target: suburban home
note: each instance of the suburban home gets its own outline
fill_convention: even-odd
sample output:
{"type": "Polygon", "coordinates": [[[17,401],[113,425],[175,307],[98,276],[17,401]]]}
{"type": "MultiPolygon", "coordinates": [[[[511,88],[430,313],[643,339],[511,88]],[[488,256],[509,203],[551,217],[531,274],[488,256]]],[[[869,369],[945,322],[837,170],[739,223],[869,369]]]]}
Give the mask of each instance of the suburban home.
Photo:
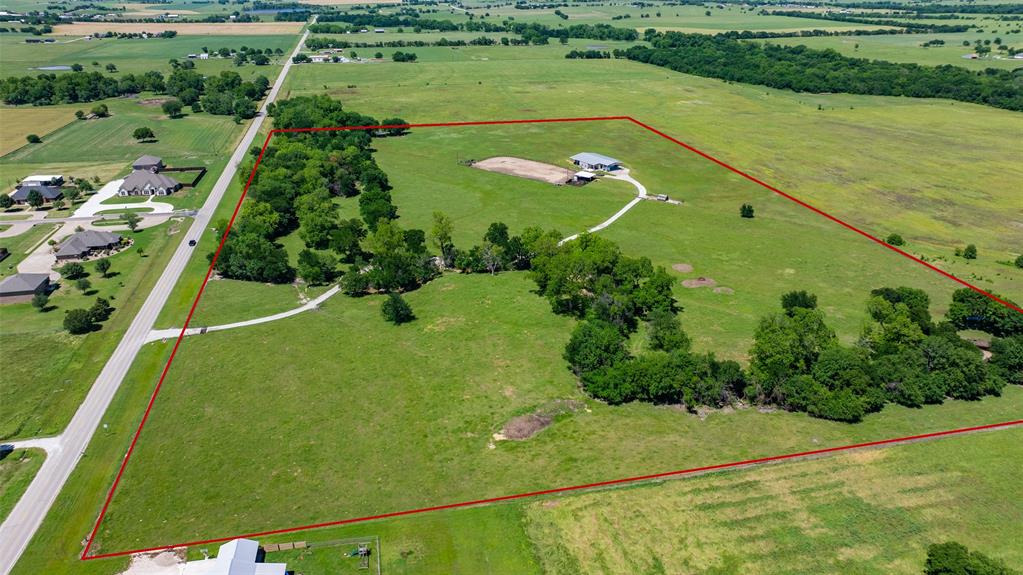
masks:
{"type": "Polygon", "coordinates": [[[161,158],[150,155],[143,155],[134,161],[131,168],[136,171],[147,171],[156,173],[162,170],[166,167],[161,158]]]}
{"type": "Polygon", "coordinates": [[[16,273],[0,281],[0,304],[13,303],[21,303],[31,301],[36,294],[48,292],[51,288],[49,275],[44,273],[16,273]]]}
{"type": "Polygon", "coordinates": [[[15,204],[23,205],[28,203],[30,193],[37,190],[45,202],[51,202],[64,196],[62,190],[59,186],[37,185],[19,185],[17,189],[10,195],[15,204]]]}
{"type": "Polygon", "coordinates": [[[286,575],[288,566],[284,563],[266,563],[258,562],[260,552],[259,545],[256,541],[245,539],[235,539],[221,546],[215,558],[187,562],[179,567],[181,575],[286,575]]]}
{"type": "Polygon", "coordinates": [[[612,171],[621,167],[621,161],[604,155],[588,152],[582,152],[571,157],[572,162],[585,170],[589,170],[612,171]]]}
{"type": "Polygon", "coordinates": [[[152,195],[163,196],[168,195],[181,188],[181,183],[170,177],[163,174],[147,171],[137,170],[128,175],[119,187],[118,196],[135,196],[152,195]]]}
{"type": "Polygon", "coordinates": [[[30,186],[34,185],[45,186],[50,186],[61,187],[65,182],[63,175],[33,175],[25,178],[21,181],[20,186],[30,186]]]}
{"type": "Polygon", "coordinates": [[[121,243],[121,235],[114,233],[95,230],[87,230],[73,234],[65,239],[58,247],[55,256],[58,261],[82,259],[96,252],[112,249],[121,243]]]}

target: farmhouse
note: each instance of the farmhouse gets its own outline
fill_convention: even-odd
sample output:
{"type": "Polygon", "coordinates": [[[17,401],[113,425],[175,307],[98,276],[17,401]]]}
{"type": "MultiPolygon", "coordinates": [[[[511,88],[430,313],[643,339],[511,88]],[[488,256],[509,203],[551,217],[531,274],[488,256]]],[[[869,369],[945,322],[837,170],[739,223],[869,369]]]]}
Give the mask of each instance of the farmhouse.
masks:
{"type": "Polygon", "coordinates": [[[181,183],[174,179],[161,173],[166,167],[161,158],[144,154],[132,163],[133,172],[127,176],[119,187],[118,196],[140,196],[144,195],[151,196],[155,195],[162,196],[169,195],[182,187],[181,183]]]}
{"type": "Polygon", "coordinates": [[[56,186],[42,185],[20,185],[10,196],[15,204],[23,205],[28,203],[29,194],[34,191],[38,192],[45,202],[51,202],[64,196],[60,187],[56,186]]]}
{"type": "Polygon", "coordinates": [[[117,234],[103,231],[91,230],[86,230],[72,235],[62,242],[58,248],[55,257],[59,261],[85,258],[93,253],[114,248],[121,243],[121,236],[117,234]]]}
{"type": "Polygon", "coordinates": [[[287,566],[285,563],[265,563],[257,562],[260,547],[256,541],[245,539],[235,539],[221,546],[216,558],[188,562],[180,567],[180,575],[285,575],[287,566]]]}
{"type": "Polygon", "coordinates": [[[604,155],[590,152],[582,152],[571,157],[572,162],[585,170],[591,170],[612,171],[621,167],[621,161],[604,155]]]}
{"type": "Polygon", "coordinates": [[[47,293],[50,289],[50,280],[48,274],[38,273],[17,273],[0,281],[0,304],[13,303],[21,303],[29,301],[38,293],[47,293]]]}

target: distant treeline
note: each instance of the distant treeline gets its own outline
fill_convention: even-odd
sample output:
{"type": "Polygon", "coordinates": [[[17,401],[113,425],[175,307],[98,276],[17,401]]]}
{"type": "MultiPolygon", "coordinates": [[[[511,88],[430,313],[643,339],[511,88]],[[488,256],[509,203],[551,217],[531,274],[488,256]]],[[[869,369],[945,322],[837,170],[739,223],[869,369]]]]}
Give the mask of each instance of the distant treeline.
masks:
{"type": "Polygon", "coordinates": [[[606,24],[578,24],[555,28],[535,23],[523,23],[507,21],[500,24],[481,22],[469,22],[455,23],[451,21],[415,18],[404,16],[364,14],[326,14],[320,16],[319,21],[309,27],[311,32],[340,34],[352,32],[366,27],[383,28],[411,28],[415,30],[500,32],[517,34],[529,43],[536,44],[547,44],[551,38],[578,38],[602,40],[636,41],[640,36],[634,29],[614,27],[606,24]],[[343,22],[349,25],[331,24],[331,22],[343,22]]]}
{"type": "Polygon", "coordinates": [[[9,77],[0,81],[0,99],[6,104],[50,105],[88,102],[143,92],[167,94],[178,99],[185,105],[197,104],[196,111],[203,109],[212,114],[237,116],[241,118],[250,118],[256,114],[255,102],[261,99],[270,85],[266,76],[259,76],[252,81],[242,81],[240,75],[232,71],[223,71],[217,76],[205,77],[192,69],[178,68],[165,78],[159,71],[150,71],[143,74],[125,74],[115,78],[98,72],[75,72],[64,74],[42,74],[35,76],[9,77]]]}
{"type": "Polygon", "coordinates": [[[802,11],[786,11],[771,11],[767,13],[774,16],[783,16],[861,24],[885,26],[895,26],[922,33],[960,33],[968,31],[972,26],[968,25],[954,25],[908,22],[900,20],[896,20],[845,15],[833,13],[817,13],[802,11]]]}
{"type": "Polygon", "coordinates": [[[732,81],[814,93],[836,92],[868,95],[943,98],[988,105],[1023,112],[1023,85],[1013,72],[992,69],[976,72],[950,65],[934,67],[846,57],[833,50],[817,50],[801,46],[785,46],[742,42],[722,37],[669,32],[662,34],[647,34],[654,47],[635,46],[623,51],[615,51],[616,56],[668,68],[680,72],[732,81]]]}
{"type": "Polygon", "coordinates": [[[443,37],[434,42],[415,40],[403,40],[372,42],[353,42],[331,38],[314,37],[306,39],[305,46],[311,50],[360,48],[379,48],[390,47],[394,48],[440,46],[488,46],[498,44],[497,40],[486,37],[480,37],[468,41],[462,40],[450,40],[443,37]]]}
{"type": "Polygon", "coordinates": [[[567,59],[608,59],[612,58],[612,54],[606,51],[592,50],[572,50],[564,56],[567,59]]]}
{"type": "Polygon", "coordinates": [[[879,2],[847,3],[831,3],[826,6],[833,7],[853,8],[860,9],[880,9],[913,12],[924,14],[958,13],[965,14],[1023,14],[1023,4],[909,4],[898,2],[877,1],[879,2]]]}

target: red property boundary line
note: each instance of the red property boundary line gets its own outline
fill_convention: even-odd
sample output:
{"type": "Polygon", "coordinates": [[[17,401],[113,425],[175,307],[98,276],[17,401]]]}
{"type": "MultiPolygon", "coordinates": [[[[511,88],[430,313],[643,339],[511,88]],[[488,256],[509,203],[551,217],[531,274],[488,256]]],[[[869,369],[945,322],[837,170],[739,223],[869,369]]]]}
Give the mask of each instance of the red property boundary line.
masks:
{"type": "Polygon", "coordinates": [[[226,541],[238,538],[272,535],[462,507],[673,477],[832,453],[1021,425],[1023,420],[1018,420],[855,444],[687,469],[610,480],[606,481],[448,504],[362,517],[148,548],[89,555],[90,550],[157,397],[212,273],[214,267],[272,137],[279,133],[373,130],[396,128],[425,128],[609,121],[627,121],[659,136],[840,225],[939,274],[1022,314],[1023,309],[973,285],[789,194],[653,127],[629,116],[588,117],[486,121],[280,129],[272,129],[266,138],[221,239],[155,388],[103,504],[80,559],[89,560],[124,556],[129,554],[226,541]]]}

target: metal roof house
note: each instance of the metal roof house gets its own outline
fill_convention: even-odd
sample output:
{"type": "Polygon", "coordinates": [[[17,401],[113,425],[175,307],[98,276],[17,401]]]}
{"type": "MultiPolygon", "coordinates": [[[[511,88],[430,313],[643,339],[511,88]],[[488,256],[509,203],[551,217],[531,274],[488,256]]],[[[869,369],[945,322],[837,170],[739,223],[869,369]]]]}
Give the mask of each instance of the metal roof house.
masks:
{"type": "Polygon", "coordinates": [[[144,195],[151,196],[155,195],[162,196],[168,195],[180,189],[182,185],[175,179],[160,173],[142,170],[136,170],[127,176],[119,187],[117,192],[119,196],[140,196],[144,195]]]}
{"type": "Polygon", "coordinates": [[[71,235],[60,244],[55,255],[57,261],[83,258],[95,252],[110,249],[121,243],[121,235],[114,233],[95,230],[86,230],[71,235]]]}
{"type": "Polygon", "coordinates": [[[63,192],[59,186],[43,185],[22,185],[9,195],[16,204],[27,204],[29,195],[34,191],[38,191],[44,201],[50,202],[63,197],[63,192]]]}
{"type": "Polygon", "coordinates": [[[181,575],[286,575],[286,563],[261,563],[256,561],[259,553],[259,546],[256,541],[245,539],[235,539],[221,546],[216,558],[188,562],[181,566],[181,575]]]}
{"type": "Polygon", "coordinates": [[[42,273],[16,273],[0,281],[0,303],[20,303],[30,301],[36,293],[46,293],[50,288],[50,279],[48,274],[42,273]]]}
{"type": "Polygon", "coordinates": [[[32,175],[25,178],[21,181],[20,186],[44,185],[45,186],[62,186],[64,183],[64,177],[61,175],[32,175]]]}
{"type": "Polygon", "coordinates": [[[134,161],[132,165],[133,170],[142,171],[158,172],[166,167],[161,158],[150,155],[143,155],[134,161]]]}
{"type": "Polygon", "coordinates": [[[572,162],[585,170],[594,170],[611,171],[617,169],[621,166],[621,161],[611,157],[600,154],[588,152],[582,152],[571,157],[572,162]]]}

